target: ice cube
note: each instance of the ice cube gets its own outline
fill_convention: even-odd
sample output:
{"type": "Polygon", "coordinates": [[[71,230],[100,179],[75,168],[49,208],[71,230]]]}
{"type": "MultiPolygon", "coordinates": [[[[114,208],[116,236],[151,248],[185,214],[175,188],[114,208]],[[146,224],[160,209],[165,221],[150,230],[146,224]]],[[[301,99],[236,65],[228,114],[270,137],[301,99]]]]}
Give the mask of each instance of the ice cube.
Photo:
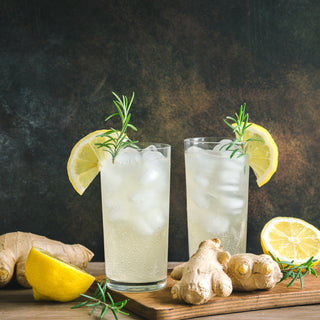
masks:
{"type": "Polygon", "coordinates": [[[119,198],[115,198],[114,195],[108,194],[102,194],[102,200],[103,214],[106,219],[111,221],[120,220],[125,220],[127,217],[127,213],[128,211],[124,201],[123,200],[119,198]]]}
{"type": "Polygon", "coordinates": [[[204,226],[206,231],[211,233],[214,236],[219,236],[227,232],[229,228],[230,223],[228,218],[226,216],[218,215],[214,215],[208,219],[207,218],[204,222],[204,226]]]}
{"type": "Polygon", "coordinates": [[[241,213],[245,203],[244,199],[231,195],[224,195],[220,197],[219,198],[220,204],[223,209],[227,211],[228,211],[229,214],[236,215],[241,213]]]}
{"type": "Polygon", "coordinates": [[[198,174],[194,176],[194,181],[201,187],[208,187],[210,183],[210,180],[208,176],[206,176],[198,174]]]}
{"type": "Polygon", "coordinates": [[[229,139],[222,139],[218,144],[217,143],[213,149],[214,151],[221,152],[225,152],[227,147],[228,147],[228,145],[233,141],[229,139]]]}
{"type": "Polygon", "coordinates": [[[101,189],[106,191],[107,192],[115,191],[119,188],[123,188],[123,183],[124,175],[120,173],[112,163],[106,163],[101,166],[100,172],[101,176],[101,189]]]}
{"type": "MultiPolygon", "coordinates": [[[[239,148],[235,145],[234,145],[227,150],[228,146],[233,141],[228,139],[224,139],[220,141],[213,149],[214,152],[218,153],[224,157],[226,157],[230,158],[231,155],[234,150],[238,149],[239,148]]],[[[232,159],[236,159],[241,153],[241,151],[237,151],[232,158],[232,159]]]]}
{"type": "Polygon", "coordinates": [[[218,174],[217,177],[218,180],[221,185],[233,183],[231,184],[240,184],[241,178],[242,177],[244,173],[241,169],[239,170],[231,170],[221,169],[218,174]]]}
{"type": "Polygon", "coordinates": [[[150,168],[146,168],[146,169],[142,175],[140,180],[142,184],[148,184],[157,180],[161,175],[161,170],[157,170],[157,168],[152,167],[150,168]]]}
{"type": "Polygon", "coordinates": [[[150,210],[149,211],[147,215],[144,215],[144,218],[149,225],[150,226],[155,230],[162,228],[165,222],[165,218],[163,213],[160,208],[156,207],[150,210]]]}
{"type": "Polygon", "coordinates": [[[139,214],[135,217],[133,221],[135,226],[135,229],[140,233],[144,235],[152,235],[163,227],[166,221],[164,215],[159,208],[154,208],[143,214],[139,214]]]}
{"type": "Polygon", "coordinates": [[[144,219],[140,217],[136,217],[133,222],[134,227],[135,231],[139,233],[140,234],[149,236],[153,234],[154,232],[153,228],[150,226],[148,224],[144,219]]]}
{"type": "Polygon", "coordinates": [[[144,151],[142,152],[155,151],[157,152],[157,147],[154,145],[150,145],[142,150],[144,151]]]}
{"type": "Polygon", "coordinates": [[[149,161],[154,162],[152,161],[157,161],[165,159],[165,156],[160,152],[157,149],[153,144],[142,150],[142,156],[144,161],[149,161]]]}
{"type": "Polygon", "coordinates": [[[238,193],[240,190],[240,184],[236,183],[234,183],[234,181],[229,182],[231,183],[226,183],[226,181],[223,185],[222,183],[217,185],[217,187],[220,192],[229,193],[238,193]]]}
{"type": "Polygon", "coordinates": [[[159,157],[156,155],[152,156],[152,160],[144,161],[143,160],[143,164],[142,168],[143,172],[141,179],[141,182],[144,184],[152,182],[157,182],[158,179],[167,179],[167,173],[168,167],[169,169],[168,162],[169,160],[165,159],[163,155],[159,152],[160,156],[159,157]]]}
{"type": "Polygon", "coordinates": [[[138,150],[134,148],[129,147],[120,150],[115,160],[115,164],[118,165],[134,165],[140,162],[141,161],[141,157],[138,150]]]}
{"type": "Polygon", "coordinates": [[[189,154],[194,153],[196,154],[202,151],[203,149],[199,147],[195,146],[192,146],[190,147],[185,151],[189,154]]]}
{"type": "Polygon", "coordinates": [[[209,208],[210,204],[210,198],[209,194],[207,194],[200,190],[197,191],[195,191],[192,195],[191,194],[193,202],[200,208],[209,208]]]}
{"type": "Polygon", "coordinates": [[[134,211],[146,211],[150,210],[154,207],[157,202],[157,196],[155,192],[148,190],[140,190],[136,192],[130,197],[131,202],[134,207],[134,211]]]}
{"type": "Polygon", "coordinates": [[[169,160],[165,158],[165,157],[161,152],[155,151],[150,151],[155,146],[150,146],[148,150],[143,150],[142,155],[143,160],[141,168],[143,172],[141,176],[140,182],[144,185],[149,185],[148,188],[155,188],[163,190],[163,189],[168,187],[168,176],[169,160]]]}
{"type": "Polygon", "coordinates": [[[196,172],[205,172],[206,174],[210,174],[217,164],[216,163],[216,156],[212,150],[204,150],[200,148],[195,147],[192,147],[187,150],[186,157],[186,162],[187,170],[190,170],[191,168],[196,172]],[[187,151],[192,148],[194,148],[189,152],[187,151]],[[195,149],[195,148],[197,148],[197,153],[195,149]]]}

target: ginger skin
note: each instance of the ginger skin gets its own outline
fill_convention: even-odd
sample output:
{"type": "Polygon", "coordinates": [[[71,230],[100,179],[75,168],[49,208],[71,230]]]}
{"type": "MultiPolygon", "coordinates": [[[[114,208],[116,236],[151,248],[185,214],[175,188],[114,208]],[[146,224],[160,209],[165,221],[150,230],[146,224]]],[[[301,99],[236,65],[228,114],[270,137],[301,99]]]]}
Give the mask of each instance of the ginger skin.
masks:
{"type": "Polygon", "coordinates": [[[280,281],[282,277],[282,273],[279,266],[270,256],[265,254],[257,255],[249,253],[244,254],[237,254],[232,256],[228,264],[227,273],[232,281],[233,289],[239,291],[250,291],[260,289],[271,289],[280,281]]]}
{"type": "Polygon", "coordinates": [[[187,261],[175,267],[171,273],[171,277],[176,280],[180,280],[172,287],[171,292],[172,298],[178,300],[182,300],[190,304],[204,304],[215,296],[229,296],[233,290],[242,291],[251,291],[261,289],[271,289],[282,279],[282,273],[279,266],[270,256],[265,254],[259,255],[248,253],[230,256],[229,252],[223,250],[219,239],[213,239],[201,242],[198,251],[187,261]]]}
{"type": "Polygon", "coordinates": [[[15,271],[17,282],[24,287],[31,288],[25,277],[25,263],[30,250],[33,246],[45,250],[55,257],[81,268],[87,267],[88,263],[92,258],[94,254],[87,248],[79,244],[70,245],[38,235],[30,233],[18,232],[13,232],[0,235],[0,287],[3,287],[11,281],[15,271]]]}
{"type": "Polygon", "coordinates": [[[205,240],[200,245],[198,251],[191,257],[189,261],[175,267],[171,274],[172,279],[180,280],[172,287],[171,292],[173,299],[182,300],[190,304],[204,304],[216,295],[219,296],[229,296],[232,291],[232,284],[231,280],[223,270],[227,265],[230,258],[230,254],[222,249],[219,239],[205,240]]]}

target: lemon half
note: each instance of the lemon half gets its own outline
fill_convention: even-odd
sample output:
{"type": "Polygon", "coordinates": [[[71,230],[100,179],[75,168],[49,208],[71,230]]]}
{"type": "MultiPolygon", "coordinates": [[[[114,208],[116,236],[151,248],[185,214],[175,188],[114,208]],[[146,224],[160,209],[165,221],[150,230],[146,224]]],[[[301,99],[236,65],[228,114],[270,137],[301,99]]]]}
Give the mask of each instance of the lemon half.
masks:
{"type": "Polygon", "coordinates": [[[283,261],[293,261],[297,265],[304,263],[312,256],[316,259],[320,260],[320,230],[307,222],[301,219],[290,217],[276,217],[267,222],[261,233],[261,243],[263,251],[267,254],[269,251],[276,257],[283,261]]]}
{"type": "Polygon", "coordinates": [[[41,249],[35,248],[34,247],[30,250],[25,267],[25,274],[27,280],[33,289],[33,295],[35,300],[49,300],[63,302],[71,301],[79,297],[79,295],[85,293],[96,279],[93,276],[75,266],[64,262],[52,256],[48,253],[41,249]]]}

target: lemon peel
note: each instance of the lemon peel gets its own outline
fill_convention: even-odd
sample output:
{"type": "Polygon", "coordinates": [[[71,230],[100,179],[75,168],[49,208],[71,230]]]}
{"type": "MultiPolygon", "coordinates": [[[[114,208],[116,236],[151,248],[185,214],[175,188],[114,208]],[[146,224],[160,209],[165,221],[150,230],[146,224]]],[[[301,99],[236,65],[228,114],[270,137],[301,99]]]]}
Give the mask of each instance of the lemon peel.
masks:
{"type": "Polygon", "coordinates": [[[248,142],[246,151],[250,156],[249,160],[249,164],[255,174],[258,186],[260,187],[267,183],[271,178],[276,171],[278,166],[278,148],[274,140],[271,135],[266,129],[259,125],[250,122],[250,126],[245,130],[244,138],[244,142],[245,141],[251,138],[256,138],[262,141],[252,141],[248,142]]]}
{"type": "Polygon", "coordinates": [[[108,138],[99,136],[99,135],[103,134],[109,130],[97,130],[88,134],[76,143],[71,151],[68,161],[67,166],[67,170],[69,179],[72,185],[77,192],[82,195],[87,188],[98,174],[100,171],[100,166],[103,160],[104,160],[112,156],[102,148],[98,148],[95,144],[105,142],[108,138]]]}
{"type": "Polygon", "coordinates": [[[64,302],[72,301],[80,296],[79,295],[86,292],[95,280],[95,277],[77,267],[74,266],[54,257],[42,249],[32,247],[27,258],[25,268],[25,273],[27,280],[33,289],[33,295],[35,300],[46,300],[64,302]]]}

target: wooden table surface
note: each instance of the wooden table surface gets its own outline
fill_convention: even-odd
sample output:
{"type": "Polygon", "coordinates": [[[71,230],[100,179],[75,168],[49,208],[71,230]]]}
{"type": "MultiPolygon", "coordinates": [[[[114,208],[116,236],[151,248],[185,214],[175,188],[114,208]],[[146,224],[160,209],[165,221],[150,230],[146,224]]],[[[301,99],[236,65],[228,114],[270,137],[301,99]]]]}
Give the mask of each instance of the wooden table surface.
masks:
{"type": "MultiPolygon", "coordinates": [[[[31,289],[26,289],[14,287],[0,288],[0,320],[18,320],[40,319],[61,320],[66,319],[89,320],[94,320],[99,319],[99,313],[97,310],[91,317],[89,314],[91,309],[87,308],[71,309],[78,301],[67,303],[43,302],[37,302],[33,300],[31,289]]],[[[249,320],[254,319],[258,320],[283,319],[320,319],[320,304],[316,305],[300,306],[263,310],[237,313],[197,318],[203,320],[240,320],[244,319],[249,320]]],[[[104,264],[99,262],[94,262],[89,264],[87,271],[94,275],[100,275],[104,274],[104,264]]],[[[129,316],[119,314],[119,320],[125,319],[128,320],[142,320],[143,318],[130,312],[129,316]]],[[[114,319],[111,312],[106,315],[104,319],[114,319]]]]}

